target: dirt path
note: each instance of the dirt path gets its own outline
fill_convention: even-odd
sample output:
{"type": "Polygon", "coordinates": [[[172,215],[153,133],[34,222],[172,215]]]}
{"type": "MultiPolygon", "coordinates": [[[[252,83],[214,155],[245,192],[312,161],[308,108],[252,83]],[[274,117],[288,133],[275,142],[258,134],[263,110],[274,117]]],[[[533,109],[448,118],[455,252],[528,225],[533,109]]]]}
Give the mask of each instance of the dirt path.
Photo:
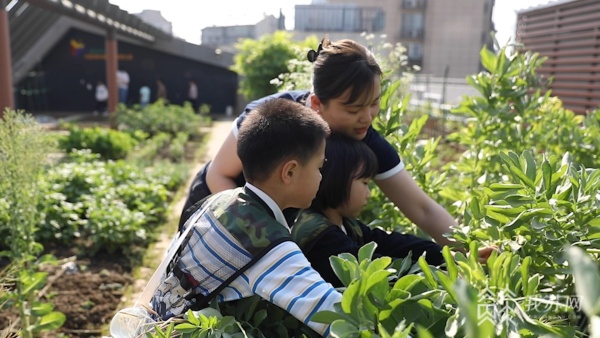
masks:
{"type": "MultiPolygon", "coordinates": [[[[150,247],[146,257],[149,257],[139,269],[139,271],[136,275],[137,278],[133,285],[133,291],[126,293],[125,297],[121,301],[121,308],[129,306],[134,304],[141,294],[147,282],[150,278],[161,261],[164,253],[171,242],[173,234],[169,231],[163,231],[156,243],[150,247]]],[[[205,153],[200,161],[190,172],[188,181],[185,187],[189,187],[193,178],[206,162],[214,157],[225,139],[230,132],[233,119],[214,120],[211,128],[209,138],[205,147],[205,153]]],[[[178,221],[180,215],[187,196],[187,191],[174,206],[170,218],[178,221]]]]}

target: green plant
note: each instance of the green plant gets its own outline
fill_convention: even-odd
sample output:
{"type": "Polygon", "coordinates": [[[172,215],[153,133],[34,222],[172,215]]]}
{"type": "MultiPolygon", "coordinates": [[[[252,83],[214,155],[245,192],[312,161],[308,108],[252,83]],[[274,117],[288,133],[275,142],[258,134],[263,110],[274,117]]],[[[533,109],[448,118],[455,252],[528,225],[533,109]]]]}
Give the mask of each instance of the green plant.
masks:
{"type": "Polygon", "coordinates": [[[200,105],[199,110],[200,115],[207,116],[209,115],[212,110],[211,106],[208,104],[204,103],[200,105]]]}
{"type": "Polygon", "coordinates": [[[577,295],[580,299],[581,308],[589,320],[589,325],[591,337],[597,337],[600,333],[600,279],[597,258],[595,260],[579,248],[575,247],[567,248],[567,257],[574,275],[577,295]]]}
{"type": "Polygon", "coordinates": [[[101,250],[112,252],[119,250],[129,255],[134,248],[133,244],[144,245],[150,238],[150,230],[165,219],[170,194],[166,185],[175,186],[183,181],[182,175],[172,175],[173,167],[166,164],[161,165],[160,172],[149,169],[144,170],[122,161],[112,162],[104,162],[88,152],[80,151],[71,154],[72,162],[65,162],[49,170],[40,181],[39,186],[43,197],[39,205],[41,220],[37,237],[45,242],[72,243],[84,254],[92,255],[101,250]]]}
{"type": "Polygon", "coordinates": [[[170,105],[165,104],[161,99],[142,110],[138,107],[128,108],[124,106],[120,106],[116,119],[120,130],[131,132],[139,130],[143,131],[151,137],[163,132],[169,134],[174,138],[179,132],[187,133],[192,138],[200,136],[200,127],[210,125],[210,117],[196,114],[189,103],[185,104],[184,106],[170,105]]]}
{"type": "Polygon", "coordinates": [[[178,133],[174,139],[172,139],[168,149],[169,157],[175,162],[181,162],[184,160],[185,150],[185,145],[188,141],[189,135],[185,133],[178,133]]]}
{"type": "Polygon", "coordinates": [[[136,161],[141,163],[150,164],[158,157],[159,152],[167,146],[171,140],[171,135],[165,132],[161,132],[156,134],[139,145],[137,150],[129,153],[128,160],[136,161]]]}
{"type": "Polygon", "coordinates": [[[206,308],[199,311],[193,311],[189,310],[184,321],[179,323],[172,322],[161,325],[164,327],[156,326],[153,329],[145,335],[151,338],[166,338],[170,337],[193,338],[216,337],[228,337],[232,338],[253,337],[246,334],[239,324],[230,316],[223,316],[219,311],[212,308],[206,308]]]}
{"type": "MultiPolygon", "coordinates": [[[[427,121],[427,115],[413,119],[409,125],[404,123],[404,118],[409,105],[410,97],[406,96],[402,98],[398,97],[399,89],[404,83],[400,80],[392,81],[382,80],[381,109],[372,126],[389,141],[398,151],[408,171],[423,190],[436,200],[443,188],[443,184],[446,176],[433,169],[436,167],[437,149],[440,139],[432,139],[425,141],[419,140],[421,131],[427,121]]],[[[379,189],[373,189],[368,205],[362,212],[360,217],[370,222],[369,226],[378,226],[385,229],[418,234],[425,236],[409,219],[401,216],[396,206],[387,199],[379,189]]]]}
{"type": "Polygon", "coordinates": [[[600,169],[587,169],[572,163],[567,153],[562,159],[553,156],[537,162],[528,150],[520,156],[512,152],[501,153],[502,169],[499,174],[506,178],[501,182],[495,183],[484,189],[482,194],[475,195],[467,205],[464,217],[465,227],[456,230],[454,237],[463,242],[474,241],[492,243],[504,250],[515,252],[524,258],[529,256],[533,258],[530,270],[543,276],[541,283],[556,294],[568,294],[573,292],[572,278],[568,274],[563,248],[567,245],[585,246],[589,250],[600,250],[600,198],[596,195],[600,188],[600,169]]]}
{"type": "Polygon", "coordinates": [[[45,157],[53,147],[43,130],[32,117],[21,112],[6,110],[4,116],[0,121],[0,199],[7,212],[1,219],[0,232],[5,235],[3,242],[8,247],[7,251],[0,252],[0,255],[9,257],[14,270],[9,269],[5,271],[14,271],[18,275],[9,277],[14,279],[15,289],[6,295],[17,308],[20,318],[21,336],[32,337],[38,333],[59,328],[66,321],[63,313],[53,311],[52,303],[43,302],[37,298],[37,292],[45,285],[47,273],[37,271],[38,267],[46,258],[41,261],[36,259],[42,250],[42,246],[34,240],[40,216],[36,209],[40,195],[36,185],[44,166],[45,157]]]}
{"type": "Polygon", "coordinates": [[[270,80],[276,79],[281,74],[288,72],[288,62],[293,59],[304,59],[308,48],[316,49],[318,43],[316,37],[310,37],[300,44],[292,42],[289,33],[282,31],[278,31],[274,33],[262,36],[259,40],[245,39],[240,42],[235,46],[238,51],[234,58],[234,66],[231,68],[241,76],[240,88],[239,91],[249,100],[257,99],[277,92],[277,85],[270,80]]]}
{"type": "Polygon", "coordinates": [[[69,134],[59,140],[59,144],[61,148],[68,152],[74,149],[89,149],[93,152],[98,154],[105,159],[121,159],[125,158],[130,150],[137,144],[137,140],[129,134],[115,130],[97,127],[93,128],[81,128],[74,125],[69,126],[69,134]]]}
{"type": "Polygon", "coordinates": [[[488,337],[537,336],[548,335],[573,338],[576,330],[555,319],[572,309],[562,303],[538,297],[540,276],[530,273],[531,258],[522,260],[519,256],[509,252],[493,253],[484,267],[477,260],[477,245],[472,243],[468,257],[460,253],[453,255],[446,246],[443,252],[446,263],[445,271],[427,265],[422,256],[416,265],[412,266],[410,257],[393,261],[388,257],[372,259],[376,244],[370,243],[360,249],[358,259],[350,254],[343,254],[331,258],[332,267],[342,282],[346,285],[341,303],[335,307],[335,311],[324,311],[317,313],[313,319],[331,325],[331,333],[339,337],[385,337],[413,335],[439,337],[488,337]],[[531,305],[541,303],[553,305],[545,311],[531,305]]]}

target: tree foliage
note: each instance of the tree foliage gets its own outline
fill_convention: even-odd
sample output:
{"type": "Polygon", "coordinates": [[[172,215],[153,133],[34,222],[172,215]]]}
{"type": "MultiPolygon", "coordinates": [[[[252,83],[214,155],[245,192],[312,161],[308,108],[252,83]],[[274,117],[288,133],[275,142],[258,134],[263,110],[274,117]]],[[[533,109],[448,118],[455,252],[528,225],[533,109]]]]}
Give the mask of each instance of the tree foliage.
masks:
{"type": "Polygon", "coordinates": [[[265,35],[258,40],[248,39],[243,40],[236,45],[238,52],[234,59],[234,66],[231,68],[242,77],[240,83],[240,92],[247,99],[251,100],[266,96],[277,92],[277,86],[270,81],[276,78],[281,74],[288,72],[288,62],[293,59],[300,59],[304,58],[309,48],[316,48],[318,44],[317,38],[313,36],[308,38],[302,42],[292,42],[290,34],[283,31],[278,31],[272,34],[265,35]]]}

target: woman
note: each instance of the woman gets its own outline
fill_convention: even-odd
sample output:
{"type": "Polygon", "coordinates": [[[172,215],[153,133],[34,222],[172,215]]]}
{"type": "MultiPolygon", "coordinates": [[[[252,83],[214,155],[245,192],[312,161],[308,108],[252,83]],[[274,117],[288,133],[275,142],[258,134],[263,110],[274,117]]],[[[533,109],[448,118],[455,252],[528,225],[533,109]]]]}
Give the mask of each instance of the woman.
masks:
{"type": "Polygon", "coordinates": [[[341,132],[355,139],[363,141],[377,155],[379,171],[375,177],[375,182],[389,199],[413,222],[427,233],[440,245],[453,245],[451,241],[444,236],[456,223],[451,215],[424,192],[407,172],[396,150],[370,126],[374,118],[378,114],[381,89],[380,83],[382,72],[373,55],[367,48],[351,40],[343,40],[331,42],[324,38],[317,51],[309,51],[309,61],[314,62],[313,83],[313,91],[294,91],[275,94],[250,103],[234,123],[232,132],[227,137],[214,159],[197,174],[192,184],[182,219],[186,219],[187,211],[194,203],[212,193],[243,185],[242,165],[236,153],[236,136],[238,127],[245,116],[252,108],[263,101],[278,97],[293,100],[305,104],[323,117],[333,131],[341,132]]]}
{"type": "Polygon", "coordinates": [[[374,257],[387,256],[393,258],[404,258],[411,252],[414,263],[423,253],[429,265],[441,265],[444,261],[441,247],[433,242],[415,236],[393,232],[389,233],[380,229],[372,229],[358,220],[358,216],[370,197],[369,183],[377,172],[377,158],[366,144],[339,133],[334,133],[328,138],[325,153],[327,160],[322,169],[322,178],[318,192],[309,209],[302,210],[292,228],[292,238],[302,250],[314,269],[328,282],[337,287],[344,286],[335,274],[329,260],[330,256],[336,256],[342,253],[349,253],[357,257],[360,247],[369,242],[375,242],[377,246],[374,257]]]}

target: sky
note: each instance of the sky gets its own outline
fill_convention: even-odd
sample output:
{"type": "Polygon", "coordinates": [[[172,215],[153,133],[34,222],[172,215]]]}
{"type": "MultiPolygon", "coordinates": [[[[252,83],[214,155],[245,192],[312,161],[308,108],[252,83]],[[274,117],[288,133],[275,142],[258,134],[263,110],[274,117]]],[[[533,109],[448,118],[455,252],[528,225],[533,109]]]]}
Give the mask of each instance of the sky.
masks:
{"type": "MultiPolygon", "coordinates": [[[[298,4],[310,4],[312,0],[219,0],[213,1],[193,0],[108,0],[112,3],[131,13],[138,13],[145,9],[159,10],[166,19],[172,22],[174,35],[196,44],[200,44],[201,29],[210,26],[222,26],[255,24],[262,19],[264,15],[272,14],[277,16],[281,10],[286,17],[286,29],[292,29],[294,20],[294,6],[298,4]]],[[[515,11],[542,4],[553,2],[552,0],[496,0],[493,17],[496,28],[498,40],[502,46],[514,35],[516,18],[515,11]]]]}

